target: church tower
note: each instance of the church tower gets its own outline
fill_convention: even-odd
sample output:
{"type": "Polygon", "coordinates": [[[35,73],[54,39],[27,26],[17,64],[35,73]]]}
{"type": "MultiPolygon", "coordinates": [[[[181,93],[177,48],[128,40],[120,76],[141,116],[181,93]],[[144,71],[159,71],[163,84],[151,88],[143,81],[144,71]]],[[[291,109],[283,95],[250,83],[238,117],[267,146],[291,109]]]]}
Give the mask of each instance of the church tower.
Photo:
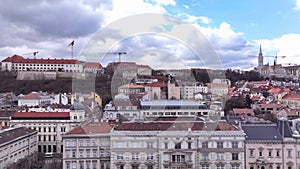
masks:
{"type": "Polygon", "coordinates": [[[260,74],[262,73],[263,63],[263,56],[261,46],[260,44],[260,49],[258,57],[258,70],[260,74]]]}

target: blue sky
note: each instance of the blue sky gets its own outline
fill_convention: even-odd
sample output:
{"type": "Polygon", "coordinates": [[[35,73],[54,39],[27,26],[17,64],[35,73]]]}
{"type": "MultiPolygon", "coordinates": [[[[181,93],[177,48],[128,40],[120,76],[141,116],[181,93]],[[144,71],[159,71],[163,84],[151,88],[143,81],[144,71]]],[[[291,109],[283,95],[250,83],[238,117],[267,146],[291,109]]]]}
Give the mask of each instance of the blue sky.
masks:
{"type": "MultiPolygon", "coordinates": [[[[204,34],[214,48],[222,63],[224,68],[241,69],[251,69],[257,65],[257,56],[260,43],[262,45],[264,56],[285,55],[285,59],[278,59],[279,63],[286,64],[300,61],[300,28],[300,0],[279,0],[275,1],[267,0],[262,1],[256,0],[190,0],[131,0],[127,1],[121,0],[80,0],[76,1],[68,0],[54,1],[48,0],[38,1],[30,0],[22,2],[15,0],[4,0],[0,5],[0,24],[2,33],[0,35],[0,59],[17,54],[26,57],[34,57],[30,53],[40,51],[36,57],[47,58],[70,58],[70,49],[66,46],[75,39],[74,54],[75,58],[85,61],[91,60],[101,62],[105,67],[108,62],[117,60],[117,56],[104,62],[100,59],[93,60],[88,56],[83,54],[86,48],[92,49],[88,45],[91,39],[95,38],[97,32],[112,23],[116,23],[123,18],[145,13],[156,13],[169,15],[191,23],[204,34]]],[[[164,62],[168,55],[173,55],[179,57],[182,63],[187,63],[188,67],[198,67],[203,66],[196,62],[192,53],[173,40],[155,36],[139,36],[133,36],[125,41],[115,44],[114,50],[128,51],[127,59],[131,53],[137,55],[145,55],[144,59],[138,61],[151,65],[151,61],[147,62],[146,58],[157,57],[153,60],[164,62]],[[157,53],[151,51],[151,55],[146,53],[152,48],[157,48],[157,53]]],[[[95,52],[91,54],[98,57],[98,46],[94,46],[95,52]]],[[[106,35],[118,37],[118,32],[111,32],[106,35]]],[[[270,63],[274,62],[271,56],[263,60],[270,63]]],[[[140,23],[124,26],[133,28],[140,23]]],[[[119,33],[124,28],[120,28],[119,33]]]]}

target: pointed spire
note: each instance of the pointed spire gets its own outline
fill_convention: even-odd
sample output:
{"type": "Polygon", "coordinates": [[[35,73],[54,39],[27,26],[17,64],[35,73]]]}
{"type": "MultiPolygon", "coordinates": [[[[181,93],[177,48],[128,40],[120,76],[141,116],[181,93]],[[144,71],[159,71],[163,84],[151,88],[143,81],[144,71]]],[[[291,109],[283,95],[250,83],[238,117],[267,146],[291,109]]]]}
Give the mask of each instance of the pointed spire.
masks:
{"type": "Polygon", "coordinates": [[[260,48],[259,55],[262,55],[262,52],[261,45],[260,43],[260,48]]]}

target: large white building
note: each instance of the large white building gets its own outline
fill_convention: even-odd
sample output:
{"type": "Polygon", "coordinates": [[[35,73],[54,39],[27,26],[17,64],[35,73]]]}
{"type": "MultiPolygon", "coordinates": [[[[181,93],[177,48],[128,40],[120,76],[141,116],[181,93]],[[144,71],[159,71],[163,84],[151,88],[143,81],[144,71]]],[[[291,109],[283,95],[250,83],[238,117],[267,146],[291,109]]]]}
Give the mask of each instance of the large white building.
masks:
{"type": "Polygon", "coordinates": [[[151,117],[151,118],[156,117],[187,117],[206,116],[224,116],[224,112],[222,111],[218,111],[210,109],[204,104],[202,104],[196,101],[188,100],[141,100],[140,103],[140,112],[141,116],[148,118],[151,117]]]}
{"type": "Polygon", "coordinates": [[[25,127],[18,127],[14,128],[10,128],[0,131],[0,168],[3,169],[13,168],[23,159],[27,159],[29,167],[33,166],[34,161],[37,161],[37,156],[36,158],[38,148],[37,131],[29,129],[25,127]],[[31,163],[32,165],[29,164],[31,163]]]}
{"type": "Polygon", "coordinates": [[[43,58],[39,59],[33,58],[35,59],[27,58],[23,58],[22,56],[16,55],[12,55],[14,56],[8,57],[1,62],[1,70],[4,71],[14,71],[18,72],[27,71],[48,72],[83,72],[83,65],[80,61],[71,59],[41,59],[43,58]]]}
{"type": "Polygon", "coordinates": [[[181,122],[155,122],[135,123],[131,122],[123,123],[115,127],[111,134],[111,168],[116,169],[120,168],[147,169],[161,168],[168,169],[179,169],[183,168],[188,169],[205,169],[210,168],[223,169],[227,168],[244,169],[244,141],[245,137],[243,132],[225,122],[213,123],[195,122],[197,121],[181,122]]]}

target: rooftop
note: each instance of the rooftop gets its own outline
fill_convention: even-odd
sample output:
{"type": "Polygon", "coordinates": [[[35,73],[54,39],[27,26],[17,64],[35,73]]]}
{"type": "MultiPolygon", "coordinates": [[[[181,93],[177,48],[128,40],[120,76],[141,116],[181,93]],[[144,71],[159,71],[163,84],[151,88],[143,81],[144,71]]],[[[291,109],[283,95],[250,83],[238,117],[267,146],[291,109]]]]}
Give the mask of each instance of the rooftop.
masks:
{"type": "Polygon", "coordinates": [[[49,59],[51,58],[45,59],[37,59],[23,58],[22,56],[16,55],[14,55],[10,57],[5,58],[7,59],[2,60],[2,62],[6,62],[19,63],[33,63],[50,64],[79,64],[80,62],[76,60],[70,59],[49,59]]]}
{"type": "Polygon", "coordinates": [[[191,121],[179,121],[181,122],[175,121],[177,122],[171,121],[164,121],[166,122],[158,121],[155,121],[151,122],[124,122],[118,126],[114,127],[116,131],[168,131],[189,131],[189,130],[193,131],[197,130],[198,131],[239,131],[235,127],[225,122],[211,122],[191,121]]]}
{"type": "Polygon", "coordinates": [[[15,112],[12,117],[12,120],[16,120],[33,119],[37,120],[46,119],[60,119],[69,120],[70,118],[70,113],[68,112],[15,112]]]}
{"type": "Polygon", "coordinates": [[[83,134],[101,134],[110,133],[112,126],[107,122],[102,122],[98,123],[93,123],[77,127],[66,133],[65,135],[83,134]]]}
{"type": "Polygon", "coordinates": [[[37,131],[24,127],[20,127],[18,128],[11,128],[0,131],[0,145],[4,145],[4,144],[9,142],[10,141],[14,140],[18,138],[26,135],[31,134],[37,133],[37,131]]]}

